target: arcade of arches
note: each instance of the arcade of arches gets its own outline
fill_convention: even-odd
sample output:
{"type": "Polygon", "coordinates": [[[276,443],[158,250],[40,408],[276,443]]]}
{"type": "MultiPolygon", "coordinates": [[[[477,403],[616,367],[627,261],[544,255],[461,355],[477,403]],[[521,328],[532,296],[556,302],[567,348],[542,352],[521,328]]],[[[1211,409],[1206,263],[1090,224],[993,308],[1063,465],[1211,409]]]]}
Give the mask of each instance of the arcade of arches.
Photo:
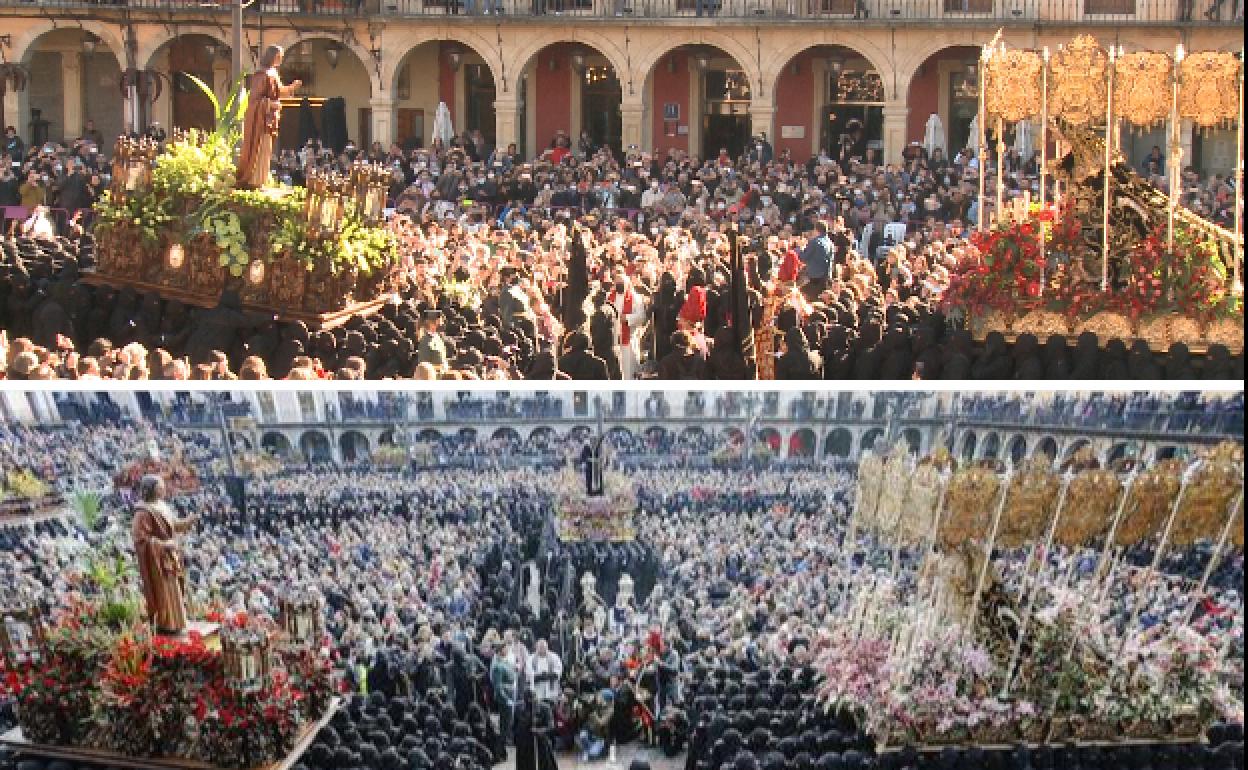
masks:
{"type": "MultiPolygon", "coordinates": [[[[992,37],[999,22],[942,27],[827,24],[800,27],[681,19],[654,26],[604,20],[572,27],[561,23],[512,24],[466,19],[455,25],[428,20],[394,18],[370,30],[366,19],[328,28],[314,18],[247,30],[252,49],[273,42],[288,46],[287,75],[305,80],[305,92],[291,99],[296,109],[306,96],[309,113],[286,121],[280,143],[291,150],[303,137],[341,130],[357,144],[397,141],[409,147],[429,144],[438,103],[447,103],[456,132],[480,131],[487,144],[515,144],[522,157],[536,157],[561,133],[577,145],[583,133],[593,145],[714,155],[724,148],[735,155],[760,133],[798,162],[851,141],[885,161],[897,162],[906,143],[922,140],[929,117],[939,115],[951,148],[965,141],[972,111],[976,46],[992,37]],[[322,124],[322,104],[341,98],[331,126],[322,124]]],[[[168,26],[154,21],[126,20],[103,16],[70,29],[34,15],[6,17],[5,59],[26,64],[33,72],[28,89],[4,91],[0,123],[17,125],[27,138],[76,138],[91,119],[108,146],[119,132],[156,122],[167,128],[205,125],[212,108],[181,73],[192,73],[224,92],[230,81],[225,28],[214,23],[168,26]],[[154,101],[128,98],[119,85],[126,67],[152,70],[163,85],[154,101]]],[[[1169,49],[1180,32],[1189,51],[1238,47],[1240,29],[1132,25],[1127,23],[1098,32],[1130,49],[1169,49]]],[[[1012,25],[1003,32],[1009,46],[1056,46],[1069,38],[1069,29],[1012,25]]],[[[1196,137],[1187,129],[1181,135],[1198,166],[1221,164],[1221,136],[1196,137]]],[[[1163,138],[1134,136],[1129,150],[1144,153],[1163,138]]]]}

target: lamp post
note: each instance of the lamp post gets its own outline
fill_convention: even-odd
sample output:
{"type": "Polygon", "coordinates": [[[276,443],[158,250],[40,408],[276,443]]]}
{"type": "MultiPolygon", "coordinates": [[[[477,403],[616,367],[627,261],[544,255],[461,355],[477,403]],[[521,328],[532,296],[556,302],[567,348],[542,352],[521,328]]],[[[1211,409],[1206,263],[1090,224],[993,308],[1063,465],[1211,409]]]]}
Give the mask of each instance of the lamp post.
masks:
{"type": "Polygon", "coordinates": [[[219,427],[222,433],[223,445],[227,462],[227,466],[230,476],[237,477],[233,448],[228,425],[224,412],[225,393],[211,393],[210,396],[216,409],[219,427]]]}
{"type": "Polygon", "coordinates": [[[243,12],[247,0],[231,0],[230,4],[231,16],[231,80],[236,80],[243,75],[243,12]]]}

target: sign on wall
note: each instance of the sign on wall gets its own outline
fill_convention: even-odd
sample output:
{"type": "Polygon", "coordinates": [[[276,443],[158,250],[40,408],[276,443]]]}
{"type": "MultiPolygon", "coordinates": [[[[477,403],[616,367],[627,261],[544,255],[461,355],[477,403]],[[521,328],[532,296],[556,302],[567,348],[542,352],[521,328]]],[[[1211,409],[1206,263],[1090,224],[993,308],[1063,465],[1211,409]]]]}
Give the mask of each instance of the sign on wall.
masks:
{"type": "Polygon", "coordinates": [[[781,139],[804,139],[806,135],[806,127],[799,125],[785,125],[781,127],[781,139]]]}

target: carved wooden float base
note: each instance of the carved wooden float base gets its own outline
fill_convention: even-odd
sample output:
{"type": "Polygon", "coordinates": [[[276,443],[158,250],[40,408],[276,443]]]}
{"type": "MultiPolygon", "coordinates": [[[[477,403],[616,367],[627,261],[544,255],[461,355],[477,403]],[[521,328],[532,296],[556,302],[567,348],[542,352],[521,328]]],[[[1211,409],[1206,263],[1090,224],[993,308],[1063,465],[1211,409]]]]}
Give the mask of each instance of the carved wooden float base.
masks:
{"type": "MultiPolygon", "coordinates": [[[[250,312],[270,314],[282,322],[302,321],[313,331],[340,326],[356,315],[367,316],[379,311],[388,299],[381,297],[369,301],[350,304],[332,312],[316,313],[243,301],[241,305],[243,309],[250,312]]],[[[164,285],[99,273],[91,270],[83,270],[80,281],[95,286],[111,287],[116,289],[129,288],[144,294],[156,294],[166,300],[176,300],[184,304],[206,308],[215,307],[218,303],[220,295],[209,295],[164,285]]]]}
{"type": "Polygon", "coordinates": [[[1243,319],[1222,319],[1209,323],[1174,314],[1145,319],[1135,322],[1122,314],[1107,312],[1098,313],[1088,318],[1071,321],[1058,313],[1034,309],[1019,316],[994,310],[971,319],[969,326],[974,340],[982,341],[992,332],[1000,332],[1010,344],[1024,334],[1033,334],[1042,345],[1051,335],[1062,334],[1073,344],[1080,334],[1090,331],[1097,335],[1100,346],[1105,347],[1111,339],[1120,339],[1129,347],[1137,340],[1145,340],[1153,352],[1164,353],[1175,343],[1184,343],[1192,354],[1204,355],[1213,344],[1223,344],[1233,356],[1244,353],[1243,319]]]}
{"type": "MultiPolygon", "coordinates": [[[[24,738],[20,727],[0,735],[0,745],[7,745],[19,756],[51,760],[61,760],[73,763],[84,762],[107,766],[131,768],[138,770],[220,770],[214,766],[203,762],[181,758],[134,758],[106,751],[74,746],[56,746],[34,743],[24,738]]],[[[317,722],[307,725],[299,735],[291,752],[283,759],[252,769],[257,770],[290,770],[313,743],[316,736],[328,723],[341,703],[341,698],[333,698],[327,711],[317,722]]]]}

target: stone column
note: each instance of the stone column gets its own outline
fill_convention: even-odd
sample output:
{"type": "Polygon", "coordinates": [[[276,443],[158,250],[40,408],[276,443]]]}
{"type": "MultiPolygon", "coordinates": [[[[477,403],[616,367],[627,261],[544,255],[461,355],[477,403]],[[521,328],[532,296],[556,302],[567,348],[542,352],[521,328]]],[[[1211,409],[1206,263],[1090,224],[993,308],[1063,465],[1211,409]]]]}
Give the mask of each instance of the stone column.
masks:
{"type": "Polygon", "coordinates": [[[883,164],[900,163],[902,153],[906,145],[909,108],[904,102],[889,102],[883,108],[883,164]]]}
{"type": "Polygon", "coordinates": [[[626,153],[630,145],[636,145],[643,148],[643,131],[645,124],[645,116],[646,112],[644,103],[625,103],[621,105],[622,143],[626,153]]]}
{"type": "MultiPolygon", "coordinates": [[[[506,148],[508,144],[513,143],[521,144],[520,132],[524,129],[519,124],[520,110],[519,101],[514,98],[496,98],[494,104],[496,116],[496,146],[506,148]]],[[[532,148],[528,148],[528,155],[532,155],[532,148]]]]}
{"type": "Polygon", "coordinates": [[[769,101],[765,102],[756,100],[751,102],[749,109],[751,121],[751,135],[756,136],[762,133],[766,134],[769,143],[774,147],[776,143],[775,118],[776,109],[774,103],[769,101]]]}
{"type": "Polygon", "coordinates": [[[30,140],[28,125],[29,119],[25,103],[25,92],[17,92],[11,89],[6,89],[3,98],[3,112],[5,125],[13,125],[17,130],[19,135],[25,140],[30,140]]]}
{"type": "Polygon", "coordinates": [[[395,141],[395,110],[396,100],[388,96],[380,96],[370,99],[370,106],[371,112],[370,141],[380,141],[383,147],[387,147],[395,141]]]}
{"type": "Polygon", "coordinates": [[[82,134],[84,123],[83,111],[84,107],[83,76],[82,60],[80,52],[72,49],[61,52],[63,85],[63,129],[66,139],[71,141],[82,134]]]}

